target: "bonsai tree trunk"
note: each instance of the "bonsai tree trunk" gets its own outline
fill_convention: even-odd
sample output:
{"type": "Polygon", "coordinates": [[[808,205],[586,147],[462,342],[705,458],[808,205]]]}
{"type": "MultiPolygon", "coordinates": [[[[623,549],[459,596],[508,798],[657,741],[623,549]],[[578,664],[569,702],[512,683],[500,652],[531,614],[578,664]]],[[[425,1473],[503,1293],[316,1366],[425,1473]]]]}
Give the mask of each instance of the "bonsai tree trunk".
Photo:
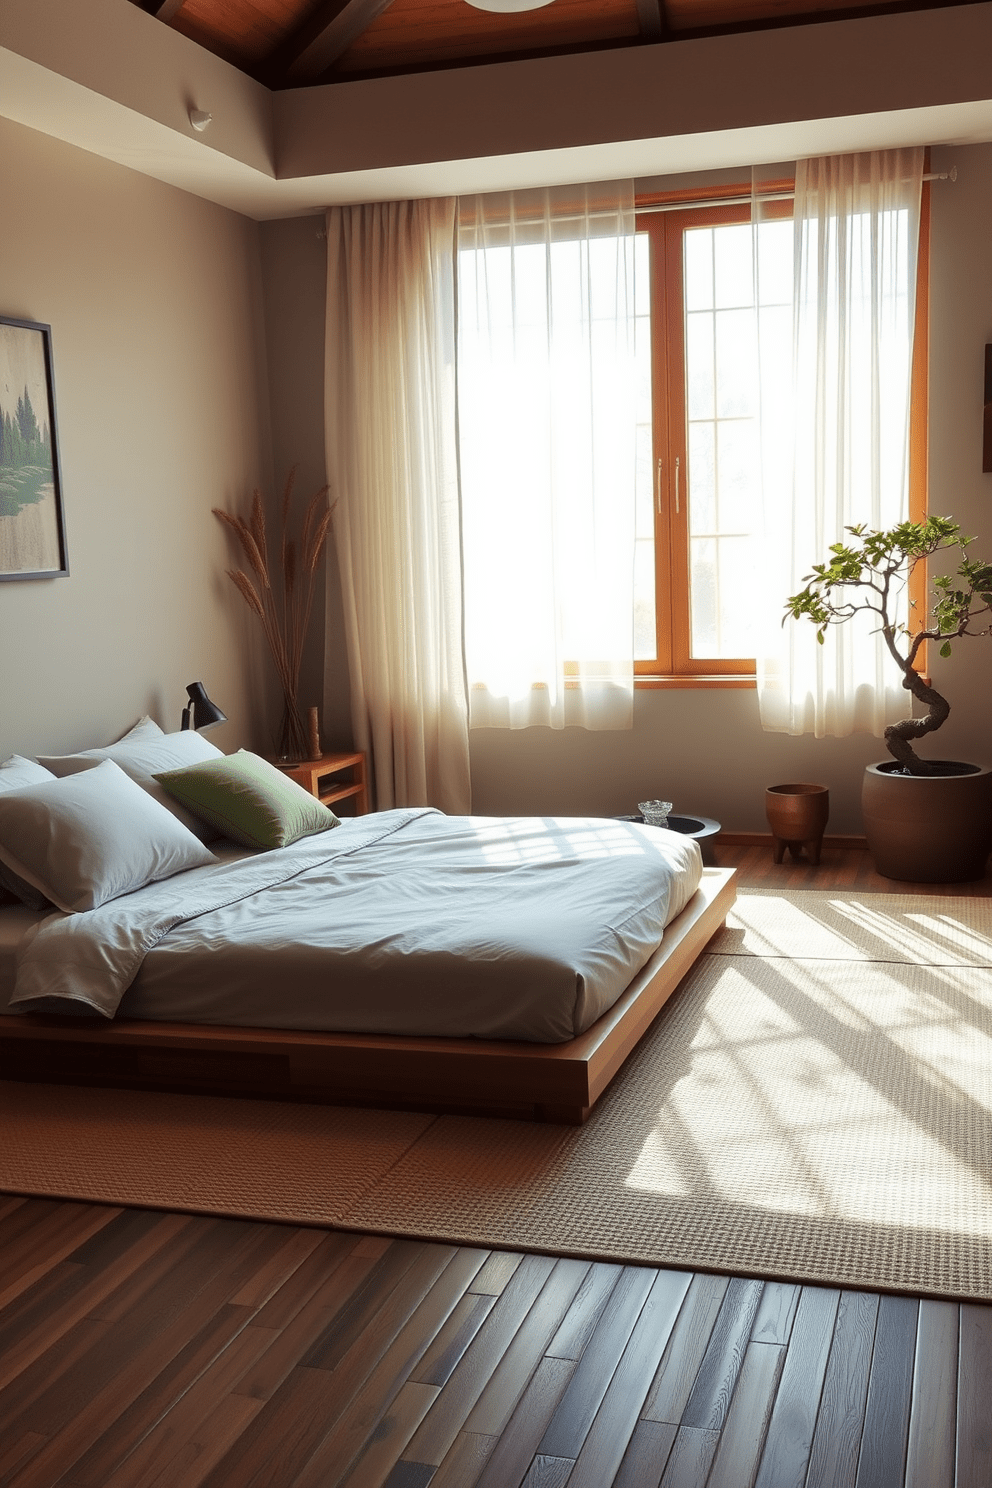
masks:
{"type": "Polygon", "coordinates": [[[885,728],[884,737],[889,751],[912,775],[926,775],[936,773],[932,762],[917,755],[911,741],[916,740],[937,729],[946,721],[950,711],[949,705],[942,695],[925,683],[922,677],[910,667],[904,674],[903,685],[930,710],[922,718],[909,717],[885,728]]]}

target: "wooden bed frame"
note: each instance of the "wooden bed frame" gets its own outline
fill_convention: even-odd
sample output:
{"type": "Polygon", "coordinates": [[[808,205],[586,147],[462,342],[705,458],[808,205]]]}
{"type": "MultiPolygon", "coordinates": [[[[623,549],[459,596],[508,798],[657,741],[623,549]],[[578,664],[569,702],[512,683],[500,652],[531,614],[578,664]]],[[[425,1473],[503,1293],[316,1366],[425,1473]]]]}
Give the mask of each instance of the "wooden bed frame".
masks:
{"type": "Polygon", "coordinates": [[[558,1044],[323,1033],[139,1021],[91,1022],[31,1015],[0,1015],[0,1078],[57,1084],[63,1083],[296,1100],[308,1102],[467,1113],[580,1124],[725,919],[736,897],[734,869],[704,868],[701,885],[684,911],[666,929],[664,942],[610,1010],[578,1038],[558,1044]]]}

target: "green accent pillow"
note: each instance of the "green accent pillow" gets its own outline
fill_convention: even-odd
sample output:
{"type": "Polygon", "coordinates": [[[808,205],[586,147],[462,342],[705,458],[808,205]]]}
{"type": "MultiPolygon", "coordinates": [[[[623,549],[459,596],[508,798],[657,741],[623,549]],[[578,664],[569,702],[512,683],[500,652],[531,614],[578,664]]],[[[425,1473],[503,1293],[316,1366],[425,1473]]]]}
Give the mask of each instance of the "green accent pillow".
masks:
{"type": "Polygon", "coordinates": [[[338,817],[326,806],[266,760],[244,749],[233,754],[203,761],[188,767],[157,773],[152,777],[193,813],[231,839],[246,846],[267,849],[281,848],[299,839],[340,825],[338,817]]]}

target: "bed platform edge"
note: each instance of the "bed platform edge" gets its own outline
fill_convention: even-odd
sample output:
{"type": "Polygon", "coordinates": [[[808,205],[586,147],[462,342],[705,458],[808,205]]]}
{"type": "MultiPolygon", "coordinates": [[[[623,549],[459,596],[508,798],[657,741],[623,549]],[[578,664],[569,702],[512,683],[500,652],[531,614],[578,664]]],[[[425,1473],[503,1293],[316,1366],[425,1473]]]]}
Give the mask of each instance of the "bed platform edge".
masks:
{"type": "Polygon", "coordinates": [[[201,1094],[449,1112],[581,1124],[724,920],[736,897],[733,869],[705,868],[698,891],[665,932],[665,940],[611,1009],[582,1035],[564,1044],[552,1045],[475,1040],[323,1033],[137,1021],[98,1023],[29,1015],[0,1015],[0,1078],[44,1083],[113,1086],[201,1094]]]}

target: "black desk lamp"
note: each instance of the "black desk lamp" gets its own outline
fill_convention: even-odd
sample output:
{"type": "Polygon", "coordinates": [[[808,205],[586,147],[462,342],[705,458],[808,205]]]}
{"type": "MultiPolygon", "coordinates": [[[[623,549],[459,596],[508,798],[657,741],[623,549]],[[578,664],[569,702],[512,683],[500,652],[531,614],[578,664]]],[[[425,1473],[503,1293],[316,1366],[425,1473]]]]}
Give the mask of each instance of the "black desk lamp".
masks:
{"type": "Polygon", "coordinates": [[[181,730],[204,730],[227,721],[226,715],[208,698],[202,683],[196,682],[188,685],[187,690],[190,702],[182,713],[181,730]]]}

